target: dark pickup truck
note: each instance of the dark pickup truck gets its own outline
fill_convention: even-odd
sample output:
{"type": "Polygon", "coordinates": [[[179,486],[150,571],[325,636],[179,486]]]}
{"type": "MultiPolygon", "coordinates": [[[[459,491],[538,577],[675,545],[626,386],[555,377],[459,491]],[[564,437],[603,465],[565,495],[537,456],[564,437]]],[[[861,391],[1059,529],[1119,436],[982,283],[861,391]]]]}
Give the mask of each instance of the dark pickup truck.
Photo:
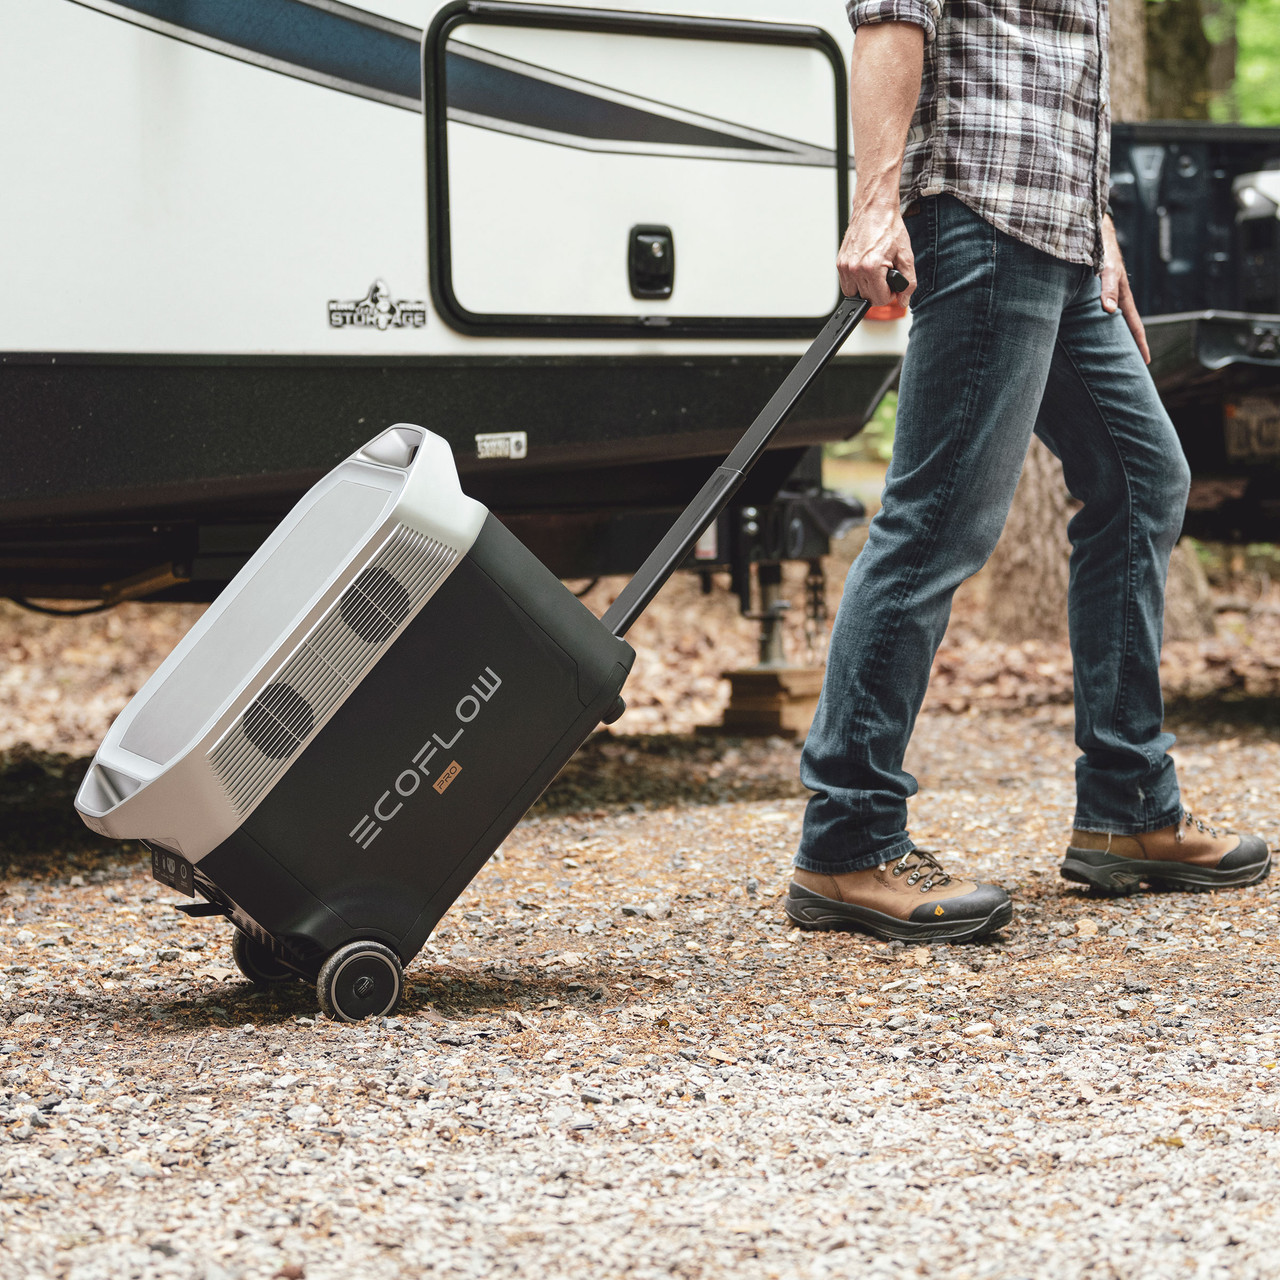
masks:
{"type": "Polygon", "coordinates": [[[1226,541],[1280,541],[1280,129],[1188,123],[1151,123],[1114,126],[1111,205],[1152,352],[1151,371],[1180,436],[1194,475],[1185,532],[1202,539],[1226,541]]]}

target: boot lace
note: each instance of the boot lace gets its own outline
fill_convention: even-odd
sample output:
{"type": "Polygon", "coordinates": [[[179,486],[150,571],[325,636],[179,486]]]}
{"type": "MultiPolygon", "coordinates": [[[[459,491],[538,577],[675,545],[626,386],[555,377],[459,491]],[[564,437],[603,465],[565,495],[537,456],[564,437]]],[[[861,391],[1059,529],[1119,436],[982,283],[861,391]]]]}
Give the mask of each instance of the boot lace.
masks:
{"type": "Polygon", "coordinates": [[[909,885],[920,883],[920,893],[926,893],[935,887],[942,887],[950,883],[952,877],[944,869],[933,852],[924,849],[916,848],[909,851],[892,866],[891,873],[896,878],[905,874],[909,885]]]}
{"type": "Polygon", "coordinates": [[[1211,825],[1206,825],[1202,820],[1198,819],[1188,810],[1184,810],[1183,819],[1177,826],[1175,832],[1175,841],[1181,844],[1184,840],[1187,832],[1193,827],[1201,833],[1212,838],[1221,838],[1225,833],[1219,831],[1211,825]]]}

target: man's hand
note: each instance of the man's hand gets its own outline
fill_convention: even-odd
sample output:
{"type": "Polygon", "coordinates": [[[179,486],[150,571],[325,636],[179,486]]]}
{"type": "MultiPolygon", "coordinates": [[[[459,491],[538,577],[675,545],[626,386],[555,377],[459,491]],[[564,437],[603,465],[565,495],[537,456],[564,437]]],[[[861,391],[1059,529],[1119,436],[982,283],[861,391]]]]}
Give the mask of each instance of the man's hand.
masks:
{"type": "Polygon", "coordinates": [[[844,237],[837,261],[842,291],[847,296],[858,295],[876,305],[895,303],[906,306],[916,287],[914,260],[908,235],[895,200],[857,205],[844,237]],[[910,287],[901,294],[893,295],[886,282],[886,272],[894,267],[908,279],[910,287]]]}
{"type": "Polygon", "coordinates": [[[1150,363],[1151,358],[1144,327],[1133,297],[1111,215],[1105,215],[1102,222],[1104,257],[1101,273],[1101,298],[1103,309],[1112,314],[1119,308],[1146,363],[1150,363]]]}
{"type": "Polygon", "coordinates": [[[921,87],[924,38],[923,28],[908,22],[889,21],[862,25],[857,28],[851,72],[853,137],[856,160],[856,189],[853,213],[837,259],[841,288],[846,296],[858,295],[875,305],[906,304],[917,286],[910,240],[899,212],[899,186],[907,132],[921,87]],[[888,287],[885,274],[894,267],[910,281],[910,288],[895,296],[888,287]]]}

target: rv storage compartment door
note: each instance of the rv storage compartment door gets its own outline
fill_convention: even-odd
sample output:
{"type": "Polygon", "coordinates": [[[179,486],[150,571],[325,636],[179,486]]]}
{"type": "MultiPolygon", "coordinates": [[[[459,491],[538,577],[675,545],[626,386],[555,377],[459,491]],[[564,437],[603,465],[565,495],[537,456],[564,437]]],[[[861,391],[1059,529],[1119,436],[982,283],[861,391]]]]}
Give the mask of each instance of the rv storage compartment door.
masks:
{"type": "Polygon", "coordinates": [[[436,305],[449,323],[463,332],[584,336],[789,335],[811,332],[837,301],[833,256],[847,208],[846,81],[837,45],[816,27],[465,2],[442,11],[424,45],[427,116],[432,288],[436,305]],[[633,253],[638,236],[656,230],[671,233],[662,249],[675,255],[669,296],[635,297],[633,253]]]}

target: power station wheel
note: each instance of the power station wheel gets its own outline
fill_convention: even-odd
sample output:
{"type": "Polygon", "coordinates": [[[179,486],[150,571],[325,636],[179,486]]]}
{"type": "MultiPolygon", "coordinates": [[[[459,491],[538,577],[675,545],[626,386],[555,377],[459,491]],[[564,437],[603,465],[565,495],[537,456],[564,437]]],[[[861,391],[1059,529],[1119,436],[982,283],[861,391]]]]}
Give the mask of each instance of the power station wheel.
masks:
{"type": "Polygon", "coordinates": [[[351,1022],[392,1013],[398,1005],[403,991],[403,972],[400,960],[390,948],[379,942],[350,942],[332,953],[321,968],[316,984],[319,1003],[323,1012],[335,1020],[351,1022]]]}
{"type": "Polygon", "coordinates": [[[257,987],[264,988],[292,980],[298,976],[294,971],[280,962],[266,946],[237,928],[232,939],[232,954],[234,962],[244,976],[257,987]]]}

